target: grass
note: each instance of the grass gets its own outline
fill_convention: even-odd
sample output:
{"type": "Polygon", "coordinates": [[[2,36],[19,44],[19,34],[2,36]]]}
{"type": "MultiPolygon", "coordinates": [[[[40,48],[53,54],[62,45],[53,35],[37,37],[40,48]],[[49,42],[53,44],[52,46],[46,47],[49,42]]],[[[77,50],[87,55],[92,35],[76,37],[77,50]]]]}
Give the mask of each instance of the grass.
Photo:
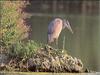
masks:
{"type": "Polygon", "coordinates": [[[9,48],[9,53],[8,54],[12,57],[16,57],[25,58],[23,59],[31,57],[36,51],[39,47],[40,49],[40,45],[36,43],[36,42],[32,40],[28,40],[27,42],[18,41],[18,42],[11,46],[10,50],[9,48]]]}

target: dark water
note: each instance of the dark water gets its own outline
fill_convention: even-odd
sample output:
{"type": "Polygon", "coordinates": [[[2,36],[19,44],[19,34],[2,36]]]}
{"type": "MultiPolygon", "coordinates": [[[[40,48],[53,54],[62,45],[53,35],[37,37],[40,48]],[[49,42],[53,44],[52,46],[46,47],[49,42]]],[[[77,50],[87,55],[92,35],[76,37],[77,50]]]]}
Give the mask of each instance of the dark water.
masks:
{"type": "Polygon", "coordinates": [[[63,41],[65,36],[65,48],[69,54],[71,54],[74,58],[74,56],[81,59],[84,64],[85,67],[87,67],[92,70],[99,71],[100,71],[100,57],[99,59],[100,55],[100,21],[99,23],[100,19],[99,20],[100,16],[100,15],[92,15],[94,16],[86,15],[65,15],[53,14],[55,15],[49,14],[30,14],[32,15],[29,20],[31,22],[29,22],[32,27],[32,31],[31,38],[32,39],[36,41],[41,43],[46,44],[47,40],[47,28],[50,21],[55,17],[59,17],[59,16],[69,20],[69,21],[74,32],[74,34],[70,34],[72,33],[66,29],[63,30],[60,35],[58,45],[61,50],[63,47],[63,41]]]}

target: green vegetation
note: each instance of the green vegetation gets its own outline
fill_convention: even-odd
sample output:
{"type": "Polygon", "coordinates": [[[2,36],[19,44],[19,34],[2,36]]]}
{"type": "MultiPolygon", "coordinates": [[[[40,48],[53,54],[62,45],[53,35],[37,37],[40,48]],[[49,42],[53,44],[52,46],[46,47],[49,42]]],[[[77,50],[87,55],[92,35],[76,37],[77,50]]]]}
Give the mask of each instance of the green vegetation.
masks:
{"type": "Polygon", "coordinates": [[[28,37],[29,26],[27,26],[24,22],[23,17],[22,19],[23,15],[22,10],[26,5],[23,1],[0,1],[1,6],[0,13],[1,11],[0,15],[1,13],[0,20],[1,20],[0,27],[0,48],[1,46],[0,50],[1,48],[0,52],[4,51],[8,49],[9,49],[9,47],[18,41],[22,40],[28,37]]]}
{"type": "Polygon", "coordinates": [[[0,6],[1,10],[0,8],[1,13],[1,17],[0,32],[0,53],[4,52],[5,54],[5,52],[9,54],[9,56],[13,58],[16,57],[24,59],[32,56],[33,52],[34,54],[38,47],[40,46],[37,43],[31,40],[26,41],[28,42],[24,41],[21,41],[27,38],[29,33],[28,32],[30,29],[28,25],[27,27],[27,23],[26,25],[24,18],[25,20],[25,15],[26,15],[24,11],[23,10],[26,6],[27,5],[27,1],[0,1],[1,7],[0,6]]]}
{"type": "Polygon", "coordinates": [[[1,70],[4,71],[2,70],[11,71],[24,71],[23,69],[27,70],[27,66],[24,67],[22,66],[27,64],[27,59],[33,56],[37,50],[37,49],[41,47],[41,46],[32,40],[28,40],[28,36],[29,34],[30,28],[27,24],[25,20],[27,18],[25,18],[27,14],[22,10],[26,7],[27,3],[27,1],[0,1],[0,6],[1,4],[0,11],[0,53],[1,57],[2,55],[6,56],[1,59],[0,60],[1,61],[0,66],[0,72],[1,70]],[[2,62],[3,59],[6,62],[2,62]],[[1,63],[3,63],[3,67],[2,65],[1,63]],[[7,62],[9,63],[6,63],[7,62]]]}
{"type": "Polygon", "coordinates": [[[9,51],[9,55],[12,57],[18,57],[19,58],[26,59],[32,56],[40,46],[38,46],[40,45],[35,42],[31,40],[27,41],[29,42],[22,42],[20,41],[13,45],[12,46],[9,51]]]}

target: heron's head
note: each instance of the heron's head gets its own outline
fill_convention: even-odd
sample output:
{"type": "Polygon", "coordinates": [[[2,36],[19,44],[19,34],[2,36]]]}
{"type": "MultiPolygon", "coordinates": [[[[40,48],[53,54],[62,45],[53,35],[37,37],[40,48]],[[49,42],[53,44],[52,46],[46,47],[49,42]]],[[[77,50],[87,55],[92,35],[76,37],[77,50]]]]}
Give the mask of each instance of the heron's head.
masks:
{"type": "Polygon", "coordinates": [[[71,30],[72,35],[73,33],[73,31],[68,20],[66,22],[65,18],[63,21],[64,25],[63,23],[63,28],[67,28],[70,32],[71,30]]]}

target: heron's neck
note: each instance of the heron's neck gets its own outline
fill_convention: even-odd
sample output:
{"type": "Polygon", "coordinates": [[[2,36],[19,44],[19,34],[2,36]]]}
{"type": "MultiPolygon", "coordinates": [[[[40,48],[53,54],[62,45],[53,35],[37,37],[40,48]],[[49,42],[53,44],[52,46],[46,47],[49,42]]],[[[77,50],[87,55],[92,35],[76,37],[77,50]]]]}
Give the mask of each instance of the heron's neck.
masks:
{"type": "Polygon", "coordinates": [[[65,20],[63,20],[63,28],[62,26],[63,30],[66,26],[65,23],[65,20]]]}
{"type": "Polygon", "coordinates": [[[63,28],[62,26],[63,30],[66,26],[64,22],[63,23],[63,28]]]}
{"type": "Polygon", "coordinates": [[[63,25],[62,29],[65,29],[65,26],[63,25]]]}

